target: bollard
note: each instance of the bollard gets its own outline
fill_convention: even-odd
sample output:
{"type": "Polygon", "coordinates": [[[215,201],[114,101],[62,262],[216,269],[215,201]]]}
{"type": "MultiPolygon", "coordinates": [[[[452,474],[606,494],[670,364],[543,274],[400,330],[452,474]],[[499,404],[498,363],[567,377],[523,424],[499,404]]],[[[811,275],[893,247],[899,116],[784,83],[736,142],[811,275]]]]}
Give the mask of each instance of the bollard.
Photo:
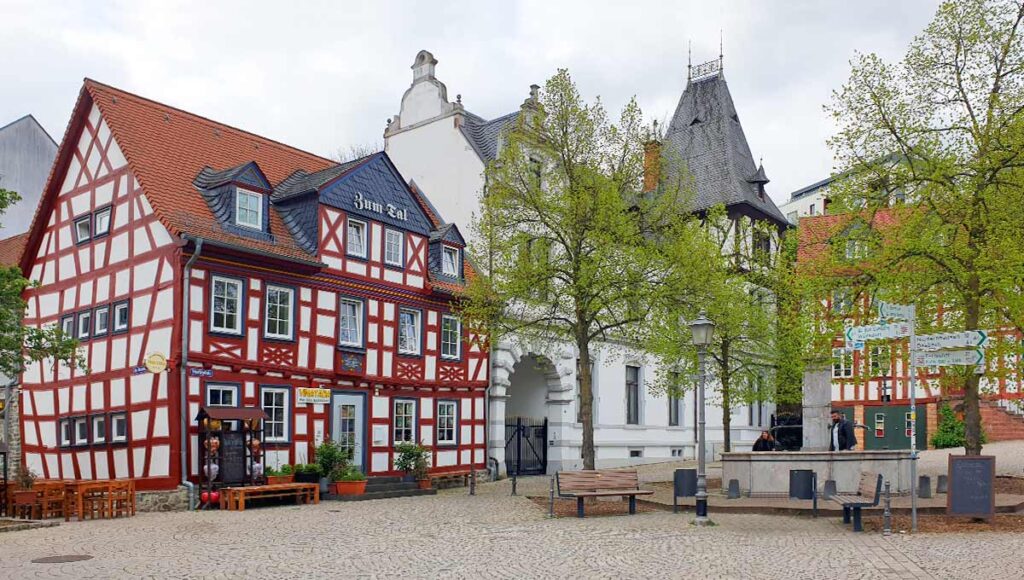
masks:
{"type": "Polygon", "coordinates": [[[473,469],[470,474],[469,489],[469,493],[472,497],[476,495],[476,482],[477,474],[476,469],[473,469]]]}
{"type": "Polygon", "coordinates": [[[817,479],[817,474],[815,471],[812,475],[812,517],[817,519],[818,515],[818,502],[817,479]]]}
{"type": "Polygon", "coordinates": [[[829,479],[825,481],[822,495],[824,499],[829,499],[837,494],[837,485],[835,480],[829,479]]]}
{"type": "Polygon", "coordinates": [[[729,479],[728,486],[727,499],[736,499],[740,498],[739,480],[735,479],[729,479]]]}
{"type": "Polygon", "coordinates": [[[927,499],[932,497],[931,486],[931,480],[930,476],[924,475],[919,476],[918,491],[918,497],[923,499],[927,499]]]}
{"type": "Polygon", "coordinates": [[[511,495],[516,497],[517,493],[517,472],[514,472],[512,476],[512,488],[511,495]]]}
{"type": "Polygon", "coordinates": [[[947,493],[947,475],[938,475],[936,487],[936,494],[943,494],[947,493]]]}
{"type": "Polygon", "coordinates": [[[891,496],[891,485],[889,481],[885,481],[884,498],[883,530],[883,536],[890,536],[892,532],[891,496]]]}
{"type": "Polygon", "coordinates": [[[550,482],[550,493],[549,513],[548,518],[555,518],[554,509],[555,485],[555,478],[556,477],[552,476],[550,482]]]}

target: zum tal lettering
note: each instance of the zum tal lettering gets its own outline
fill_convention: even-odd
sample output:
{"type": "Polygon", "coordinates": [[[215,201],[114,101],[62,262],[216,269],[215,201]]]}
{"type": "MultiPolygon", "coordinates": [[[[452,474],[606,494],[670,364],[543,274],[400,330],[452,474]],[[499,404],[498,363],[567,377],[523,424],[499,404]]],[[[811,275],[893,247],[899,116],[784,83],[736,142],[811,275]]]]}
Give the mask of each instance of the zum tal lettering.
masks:
{"type": "Polygon", "coordinates": [[[408,221],[408,210],[399,208],[391,204],[385,204],[367,199],[359,191],[353,200],[353,204],[356,209],[370,211],[381,214],[385,214],[394,219],[404,221],[408,221]]]}

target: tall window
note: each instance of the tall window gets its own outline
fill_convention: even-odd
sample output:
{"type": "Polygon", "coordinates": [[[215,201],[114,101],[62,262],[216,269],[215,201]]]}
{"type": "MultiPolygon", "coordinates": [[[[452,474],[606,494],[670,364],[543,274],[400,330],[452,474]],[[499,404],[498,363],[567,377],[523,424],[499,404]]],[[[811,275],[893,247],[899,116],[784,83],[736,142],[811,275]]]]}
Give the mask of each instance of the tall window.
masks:
{"type": "Polygon", "coordinates": [[[236,192],[236,209],[235,224],[249,228],[262,229],[262,225],[263,195],[239,189],[236,192]]]}
{"type": "Polygon", "coordinates": [[[362,331],[363,325],[362,320],[363,302],[359,300],[343,298],[340,301],[339,324],[339,345],[362,347],[362,331]]]}
{"type": "Polygon", "coordinates": [[[395,230],[387,229],[385,233],[385,245],[384,260],[386,265],[403,267],[403,241],[404,235],[400,232],[395,230]]]}
{"type": "Polygon", "coordinates": [[[237,399],[238,387],[235,385],[206,384],[206,405],[211,406],[223,406],[232,407],[237,406],[237,399]]]}
{"type": "Polygon", "coordinates": [[[419,311],[408,309],[401,309],[399,313],[399,328],[398,347],[399,353],[406,354],[420,354],[420,320],[421,314],[419,311]]]}
{"type": "Polygon", "coordinates": [[[670,380],[673,391],[669,393],[668,398],[669,411],[668,416],[668,422],[669,426],[679,426],[681,401],[674,393],[674,389],[679,389],[679,372],[671,372],[669,375],[670,380]]]}
{"type": "Polygon", "coordinates": [[[834,348],[832,351],[833,366],[832,367],[832,378],[848,378],[853,376],[853,355],[852,351],[842,348],[834,348]]]}
{"type": "Polygon", "coordinates": [[[439,401],[437,408],[437,445],[453,445],[457,443],[456,435],[458,407],[456,401],[439,401]]]}
{"type": "Polygon", "coordinates": [[[240,312],[242,291],[242,281],[214,276],[212,282],[212,295],[213,303],[212,308],[211,327],[212,331],[238,334],[242,333],[240,312]]]}
{"type": "Polygon", "coordinates": [[[367,228],[365,222],[352,219],[347,219],[347,254],[354,257],[366,258],[367,254],[367,228]]]}
{"type": "Polygon", "coordinates": [[[110,230],[110,220],[112,208],[108,207],[97,211],[94,215],[94,238],[108,234],[110,230]]]}
{"type": "Polygon", "coordinates": [[[262,407],[268,417],[264,422],[264,440],[269,441],[288,441],[288,388],[263,387],[261,397],[262,407]]]}
{"type": "Polygon", "coordinates": [[[442,273],[447,276],[458,277],[460,269],[459,266],[459,249],[446,246],[442,246],[442,273]]]}
{"type": "Polygon", "coordinates": [[[443,358],[456,359],[460,358],[460,342],[461,326],[458,318],[451,316],[443,316],[441,328],[441,355],[443,358]]]}
{"type": "Polygon", "coordinates": [[[626,420],[627,424],[636,425],[640,422],[639,417],[640,413],[639,405],[640,401],[639,380],[639,367],[633,366],[626,366],[626,383],[627,415],[626,420]]]}
{"type": "Polygon", "coordinates": [[[414,434],[415,420],[415,401],[409,400],[395,400],[393,410],[393,437],[394,443],[415,442],[414,434]]]}
{"type": "Polygon", "coordinates": [[[268,285],[266,296],[265,333],[266,337],[290,340],[293,335],[293,319],[294,315],[293,302],[294,293],[292,289],[283,287],[268,285]]]}

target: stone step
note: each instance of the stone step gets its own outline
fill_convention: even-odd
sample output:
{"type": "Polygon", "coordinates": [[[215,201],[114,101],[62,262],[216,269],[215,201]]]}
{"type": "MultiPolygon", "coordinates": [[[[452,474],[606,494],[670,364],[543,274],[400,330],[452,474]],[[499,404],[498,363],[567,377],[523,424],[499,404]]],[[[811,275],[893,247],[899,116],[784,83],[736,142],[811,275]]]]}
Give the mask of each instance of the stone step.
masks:
{"type": "Polygon", "coordinates": [[[403,482],[404,477],[398,476],[374,476],[367,479],[369,485],[377,483],[398,483],[403,482]]]}
{"type": "Polygon", "coordinates": [[[374,482],[368,482],[366,488],[366,493],[373,492],[398,491],[405,490],[411,490],[418,489],[418,484],[414,482],[378,483],[374,482]]]}
{"type": "Polygon", "coordinates": [[[361,495],[343,496],[337,496],[329,494],[320,497],[321,499],[331,501],[360,501],[380,499],[386,499],[402,497],[409,497],[431,495],[436,495],[436,490],[432,489],[420,490],[422,489],[411,489],[407,490],[368,492],[361,495]]]}

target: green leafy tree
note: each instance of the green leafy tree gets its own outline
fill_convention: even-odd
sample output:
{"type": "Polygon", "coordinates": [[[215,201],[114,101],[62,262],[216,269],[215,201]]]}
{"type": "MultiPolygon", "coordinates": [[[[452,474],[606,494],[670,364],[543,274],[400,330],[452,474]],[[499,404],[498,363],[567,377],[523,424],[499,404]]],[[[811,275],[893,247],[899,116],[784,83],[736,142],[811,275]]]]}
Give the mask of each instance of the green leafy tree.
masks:
{"type": "MultiPolygon", "coordinates": [[[[830,143],[842,168],[850,171],[833,192],[833,209],[852,212],[840,233],[848,240],[823,253],[809,271],[838,286],[845,283],[859,299],[855,306],[866,312],[869,296],[882,291],[889,300],[918,304],[918,331],[989,329],[999,327],[1024,328],[1024,257],[1019,240],[1024,227],[1022,172],[1024,161],[1024,48],[1021,33],[1024,5],[1020,0],[961,0],[944,2],[927,28],[912,43],[903,61],[889,64],[873,53],[855,57],[848,82],[834,94],[829,110],[840,127],[830,143]]],[[[968,454],[981,453],[980,378],[971,368],[949,369],[949,375],[964,393],[965,447],[968,454]]]]}
{"type": "MultiPolygon", "coordinates": [[[[0,267],[0,374],[11,378],[19,376],[28,362],[51,360],[85,367],[84,357],[78,350],[78,340],[64,334],[55,323],[42,328],[34,328],[23,326],[22,321],[26,307],[22,294],[32,284],[23,277],[18,267],[0,267]]],[[[0,215],[8,207],[20,199],[16,193],[0,188],[0,215]]]]}
{"type": "Polygon", "coordinates": [[[538,95],[525,104],[516,124],[505,134],[498,158],[486,170],[487,187],[481,198],[481,210],[475,226],[479,236],[472,255],[482,274],[470,283],[462,304],[463,316],[492,340],[512,332],[526,340],[575,344],[578,353],[584,468],[594,469],[592,355],[595,344],[614,339],[638,344],[649,330],[651,304],[661,296],[666,242],[692,235],[699,227],[686,210],[684,188],[661,186],[657,195],[644,193],[644,145],[648,138],[641,112],[633,100],[624,107],[617,123],[610,122],[599,100],[588,104],[582,99],[567,70],[560,70],[538,95]]]}

